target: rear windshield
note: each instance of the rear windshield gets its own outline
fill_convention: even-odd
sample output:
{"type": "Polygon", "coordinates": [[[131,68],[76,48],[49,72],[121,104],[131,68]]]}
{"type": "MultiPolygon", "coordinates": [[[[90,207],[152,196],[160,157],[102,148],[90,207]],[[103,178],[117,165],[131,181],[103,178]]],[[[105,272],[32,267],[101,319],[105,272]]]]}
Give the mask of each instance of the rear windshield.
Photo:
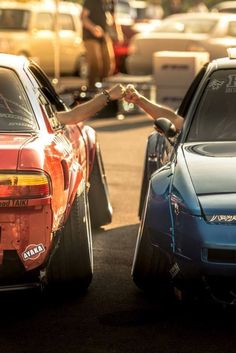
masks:
{"type": "Polygon", "coordinates": [[[26,95],[22,85],[18,77],[12,70],[4,68],[0,68],[0,132],[32,132],[39,128],[38,127],[34,116],[26,95]]]}
{"type": "Polygon", "coordinates": [[[192,142],[193,141],[236,141],[236,111],[235,107],[236,97],[236,70],[218,70],[212,74],[206,87],[196,111],[190,129],[187,140],[192,142]]]}
{"type": "Polygon", "coordinates": [[[29,21],[29,18],[30,12],[26,10],[8,9],[0,9],[0,30],[27,30],[29,21]]]}

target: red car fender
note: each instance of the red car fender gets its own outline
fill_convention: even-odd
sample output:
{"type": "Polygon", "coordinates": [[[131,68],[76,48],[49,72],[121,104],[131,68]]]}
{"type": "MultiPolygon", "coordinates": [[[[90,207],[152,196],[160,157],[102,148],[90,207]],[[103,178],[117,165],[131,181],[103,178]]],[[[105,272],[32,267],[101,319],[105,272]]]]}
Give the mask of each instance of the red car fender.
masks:
{"type": "Polygon", "coordinates": [[[69,140],[72,141],[73,148],[77,158],[77,164],[75,161],[72,167],[71,179],[69,193],[68,208],[65,215],[65,221],[69,214],[72,205],[74,200],[75,194],[78,193],[78,194],[82,193],[87,184],[89,176],[90,164],[90,142],[86,130],[88,128],[81,123],[80,124],[68,126],[66,128],[66,134],[69,140]]]}
{"type": "Polygon", "coordinates": [[[84,130],[87,136],[87,145],[88,153],[89,159],[88,157],[89,162],[89,166],[88,171],[89,175],[90,175],[93,165],[95,153],[96,151],[97,138],[97,134],[95,130],[91,127],[86,125],[85,127],[84,125],[84,130]]]}

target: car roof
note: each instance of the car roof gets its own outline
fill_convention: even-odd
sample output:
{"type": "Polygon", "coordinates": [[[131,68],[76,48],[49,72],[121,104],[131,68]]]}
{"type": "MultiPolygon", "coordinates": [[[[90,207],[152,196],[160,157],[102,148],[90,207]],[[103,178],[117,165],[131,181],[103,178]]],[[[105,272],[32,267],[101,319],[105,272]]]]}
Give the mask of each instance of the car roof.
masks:
{"type": "MultiPolygon", "coordinates": [[[[42,0],[41,2],[34,0],[27,2],[9,1],[1,0],[0,4],[0,8],[3,9],[27,10],[28,10],[36,12],[47,11],[54,12],[56,9],[55,1],[51,0],[42,0]]],[[[71,2],[61,1],[63,2],[59,2],[59,11],[70,13],[74,14],[74,15],[81,11],[82,8],[81,5],[71,2]]]]}
{"type": "Polygon", "coordinates": [[[29,61],[26,57],[22,56],[19,56],[10,54],[0,53],[0,66],[2,67],[6,67],[12,69],[16,71],[22,70],[22,69],[29,61]]]}
{"type": "Polygon", "coordinates": [[[211,62],[210,61],[210,65],[216,69],[226,69],[235,68],[236,70],[236,58],[232,58],[227,57],[223,58],[220,58],[216,59],[211,62]]]}
{"type": "Polygon", "coordinates": [[[175,20],[188,18],[201,19],[218,19],[225,18],[236,19],[236,14],[228,13],[209,12],[200,13],[196,13],[190,12],[192,13],[183,13],[171,15],[165,18],[162,22],[169,20],[175,20]]]}

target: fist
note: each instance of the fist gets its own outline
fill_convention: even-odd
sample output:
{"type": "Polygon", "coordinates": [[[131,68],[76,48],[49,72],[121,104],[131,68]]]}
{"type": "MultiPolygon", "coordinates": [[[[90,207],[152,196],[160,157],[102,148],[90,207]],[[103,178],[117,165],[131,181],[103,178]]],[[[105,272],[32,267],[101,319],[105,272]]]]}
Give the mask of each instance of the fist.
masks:
{"type": "Polygon", "coordinates": [[[131,84],[127,85],[127,86],[125,90],[125,93],[124,97],[127,102],[133,103],[137,103],[140,98],[141,95],[138,92],[132,84],[131,84]]]}
{"type": "Polygon", "coordinates": [[[114,86],[108,90],[109,95],[110,93],[111,100],[116,100],[120,99],[124,96],[125,90],[125,88],[120,84],[118,84],[114,86]]]}
{"type": "Polygon", "coordinates": [[[93,35],[97,38],[102,38],[104,36],[104,32],[102,28],[99,26],[95,26],[93,30],[93,35]]]}

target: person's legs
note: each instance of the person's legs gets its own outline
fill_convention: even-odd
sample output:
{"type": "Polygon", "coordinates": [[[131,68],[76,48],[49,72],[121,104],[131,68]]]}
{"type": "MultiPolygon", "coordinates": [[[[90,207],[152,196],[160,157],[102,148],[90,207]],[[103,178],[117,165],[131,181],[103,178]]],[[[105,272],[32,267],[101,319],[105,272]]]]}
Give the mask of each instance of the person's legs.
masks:
{"type": "Polygon", "coordinates": [[[102,55],[101,44],[99,41],[91,39],[92,40],[85,40],[84,43],[85,46],[89,69],[88,78],[88,84],[90,88],[94,88],[94,86],[97,81],[101,81],[103,77],[103,59],[102,55]]]}
{"type": "Polygon", "coordinates": [[[115,58],[112,40],[111,39],[109,35],[106,35],[102,45],[103,70],[102,77],[103,78],[110,76],[114,73],[115,69],[115,58]]]}

